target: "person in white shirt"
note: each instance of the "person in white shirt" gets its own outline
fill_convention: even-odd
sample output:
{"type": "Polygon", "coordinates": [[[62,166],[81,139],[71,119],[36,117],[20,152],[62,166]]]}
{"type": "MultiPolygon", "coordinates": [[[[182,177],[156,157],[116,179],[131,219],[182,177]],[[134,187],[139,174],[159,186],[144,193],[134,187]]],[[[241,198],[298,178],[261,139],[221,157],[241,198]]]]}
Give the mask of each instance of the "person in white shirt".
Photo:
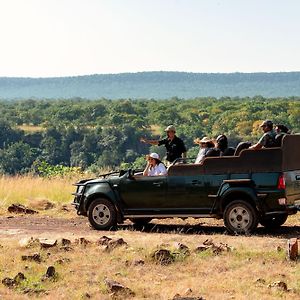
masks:
{"type": "Polygon", "coordinates": [[[194,144],[195,143],[200,145],[200,148],[197,157],[195,161],[195,164],[201,164],[205,158],[206,156],[207,158],[208,154],[215,146],[212,140],[213,139],[211,139],[207,137],[203,137],[201,140],[197,139],[194,140],[194,144]]]}
{"type": "Polygon", "coordinates": [[[147,154],[146,160],[147,158],[147,165],[144,171],[143,172],[143,176],[152,176],[167,175],[167,170],[163,163],[161,162],[158,154],[156,153],[152,153],[148,155],[147,154]]]}

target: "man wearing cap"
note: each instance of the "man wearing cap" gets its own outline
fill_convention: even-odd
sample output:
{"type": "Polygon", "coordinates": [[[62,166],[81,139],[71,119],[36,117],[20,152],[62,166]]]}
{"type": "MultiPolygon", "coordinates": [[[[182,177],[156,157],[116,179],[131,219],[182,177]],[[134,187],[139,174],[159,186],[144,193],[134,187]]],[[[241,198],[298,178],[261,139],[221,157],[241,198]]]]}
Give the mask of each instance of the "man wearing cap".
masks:
{"type": "Polygon", "coordinates": [[[249,147],[249,149],[256,150],[263,148],[270,148],[275,146],[275,138],[276,134],[273,129],[273,122],[270,120],[264,120],[260,126],[262,129],[264,133],[263,135],[258,142],[254,145],[249,147]]]}
{"type": "Polygon", "coordinates": [[[165,145],[167,152],[167,156],[166,160],[171,163],[177,159],[183,157],[181,158],[186,158],[186,151],[187,151],[183,141],[178,137],[176,135],[176,130],[174,126],[173,125],[169,125],[165,130],[167,134],[167,138],[157,141],[159,140],[147,140],[142,138],[141,141],[152,145],[156,145],[160,146],[161,145],[165,145]]]}

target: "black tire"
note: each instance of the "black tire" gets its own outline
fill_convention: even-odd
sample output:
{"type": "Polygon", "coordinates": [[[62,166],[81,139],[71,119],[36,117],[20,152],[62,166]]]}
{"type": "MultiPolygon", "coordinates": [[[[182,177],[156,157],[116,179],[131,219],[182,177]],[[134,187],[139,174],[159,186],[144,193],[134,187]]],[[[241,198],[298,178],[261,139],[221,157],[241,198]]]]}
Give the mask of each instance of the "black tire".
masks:
{"type": "Polygon", "coordinates": [[[257,228],[258,222],[258,214],[255,208],[249,203],[243,200],[234,200],[227,205],[225,209],[223,217],[224,219],[224,223],[228,231],[233,234],[248,234],[252,232],[257,228]]]}
{"type": "Polygon", "coordinates": [[[288,217],[288,215],[286,214],[281,214],[279,215],[278,215],[270,217],[262,217],[259,222],[261,225],[268,229],[274,229],[278,228],[285,223],[288,217]]]}
{"type": "Polygon", "coordinates": [[[130,218],[129,220],[136,225],[140,226],[145,225],[147,225],[150,221],[151,223],[152,218],[130,218]]]}
{"type": "Polygon", "coordinates": [[[108,200],[104,198],[101,198],[93,200],[89,207],[88,212],[88,219],[92,227],[97,230],[107,230],[112,229],[116,226],[117,222],[117,214],[114,205],[108,200]]]}

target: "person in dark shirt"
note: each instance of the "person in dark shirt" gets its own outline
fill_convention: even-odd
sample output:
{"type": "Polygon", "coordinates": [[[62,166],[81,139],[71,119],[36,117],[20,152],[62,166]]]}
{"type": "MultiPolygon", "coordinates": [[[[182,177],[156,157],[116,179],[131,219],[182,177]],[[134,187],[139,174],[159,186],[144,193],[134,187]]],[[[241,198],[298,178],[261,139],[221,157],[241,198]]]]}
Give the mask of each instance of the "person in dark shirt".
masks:
{"type": "Polygon", "coordinates": [[[249,147],[249,149],[256,150],[264,148],[270,148],[275,146],[275,135],[276,135],[273,129],[273,122],[270,120],[265,120],[260,126],[262,129],[264,133],[263,135],[257,143],[249,147]]]}
{"type": "Polygon", "coordinates": [[[165,130],[167,134],[167,138],[160,140],[148,140],[143,138],[142,137],[141,142],[147,143],[153,145],[165,145],[167,153],[166,152],[167,155],[166,160],[171,163],[175,161],[176,159],[181,158],[186,158],[186,153],[187,151],[183,141],[178,137],[176,135],[176,130],[174,126],[173,125],[169,125],[165,130]]]}
{"type": "Polygon", "coordinates": [[[275,130],[276,134],[275,139],[275,146],[277,147],[281,147],[282,143],[282,141],[283,137],[287,134],[289,134],[289,130],[286,126],[282,124],[279,124],[275,126],[275,130]]]}
{"type": "Polygon", "coordinates": [[[235,149],[231,147],[228,147],[228,141],[227,137],[223,134],[222,134],[217,137],[216,142],[217,143],[216,148],[219,149],[220,153],[220,156],[232,156],[234,155],[235,149]]]}

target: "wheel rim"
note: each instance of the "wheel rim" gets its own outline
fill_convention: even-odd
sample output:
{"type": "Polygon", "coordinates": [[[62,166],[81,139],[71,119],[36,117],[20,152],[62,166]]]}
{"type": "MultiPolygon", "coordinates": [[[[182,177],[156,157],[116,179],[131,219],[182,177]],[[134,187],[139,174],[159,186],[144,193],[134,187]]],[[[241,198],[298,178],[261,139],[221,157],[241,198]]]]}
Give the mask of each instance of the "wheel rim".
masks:
{"type": "Polygon", "coordinates": [[[92,215],[94,222],[98,224],[99,225],[104,225],[108,223],[110,219],[111,215],[109,208],[106,205],[102,204],[97,204],[93,209],[92,215]]]}
{"type": "Polygon", "coordinates": [[[237,206],[232,208],[229,213],[229,222],[232,227],[239,231],[246,230],[249,228],[251,221],[251,216],[248,210],[241,206],[237,206]]]}

